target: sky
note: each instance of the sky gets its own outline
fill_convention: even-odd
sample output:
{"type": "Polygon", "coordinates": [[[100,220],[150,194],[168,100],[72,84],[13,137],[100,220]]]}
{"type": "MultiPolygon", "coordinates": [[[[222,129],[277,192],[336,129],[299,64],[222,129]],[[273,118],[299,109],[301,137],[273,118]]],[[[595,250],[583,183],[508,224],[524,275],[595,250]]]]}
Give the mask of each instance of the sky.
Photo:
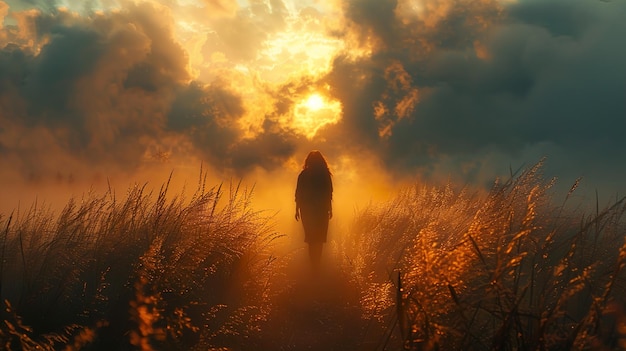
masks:
{"type": "Polygon", "coordinates": [[[353,210],[359,203],[391,194],[398,187],[417,181],[433,184],[452,183],[486,188],[519,168],[531,166],[545,158],[544,174],[566,190],[581,176],[580,200],[594,201],[597,190],[601,205],[626,193],[626,44],[626,0],[257,0],[0,0],[0,210],[4,213],[35,199],[53,199],[115,184],[123,189],[133,182],[161,182],[171,174],[181,184],[194,185],[201,166],[213,181],[252,183],[261,201],[291,216],[295,178],[308,151],[318,148],[327,158],[334,174],[336,202],[353,210]]]}

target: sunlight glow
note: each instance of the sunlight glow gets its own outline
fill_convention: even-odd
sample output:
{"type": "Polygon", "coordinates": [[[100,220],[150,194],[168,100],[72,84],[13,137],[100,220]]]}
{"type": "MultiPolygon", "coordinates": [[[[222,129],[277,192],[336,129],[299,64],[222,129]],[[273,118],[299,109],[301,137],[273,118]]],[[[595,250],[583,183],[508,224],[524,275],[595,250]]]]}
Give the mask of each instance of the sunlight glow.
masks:
{"type": "MultiPolygon", "coordinates": [[[[280,6],[274,7],[272,1],[224,0],[211,1],[191,0],[175,0],[176,7],[157,0],[140,0],[152,4],[162,16],[168,31],[172,31],[175,42],[184,50],[187,61],[186,68],[190,80],[196,80],[208,85],[217,84],[241,99],[243,114],[236,123],[243,139],[252,139],[264,132],[266,116],[275,113],[276,104],[275,97],[269,92],[298,81],[316,82],[332,70],[334,59],[340,54],[350,60],[370,54],[369,49],[351,36],[331,35],[343,27],[343,8],[337,0],[283,0],[284,9],[280,6]],[[240,36],[246,40],[227,40],[234,29],[245,32],[240,36]],[[271,19],[277,22],[267,23],[271,19]],[[245,22],[243,27],[236,27],[245,22]]],[[[321,92],[310,91],[304,95],[293,97],[293,104],[277,116],[278,128],[292,131],[311,139],[325,126],[337,123],[342,118],[342,104],[321,92]]],[[[121,11],[124,7],[120,1],[96,1],[92,8],[99,11],[112,12],[121,11]]],[[[84,12],[88,7],[75,0],[58,0],[70,11],[84,12]]]]}
{"type": "Polygon", "coordinates": [[[291,77],[304,76],[318,77],[326,73],[332,68],[332,59],[345,48],[344,44],[341,40],[329,37],[324,33],[301,24],[299,29],[296,23],[292,23],[288,29],[274,34],[264,42],[263,47],[259,52],[255,63],[263,79],[273,82],[281,82],[291,77]]]}
{"type": "Polygon", "coordinates": [[[312,111],[316,111],[322,109],[325,105],[325,104],[322,98],[319,94],[313,94],[306,100],[305,104],[308,109],[312,111]]]}
{"type": "Polygon", "coordinates": [[[293,129],[311,139],[317,134],[318,130],[327,125],[335,124],[342,118],[342,106],[339,101],[323,96],[318,93],[313,93],[295,104],[291,125],[293,129]]]}

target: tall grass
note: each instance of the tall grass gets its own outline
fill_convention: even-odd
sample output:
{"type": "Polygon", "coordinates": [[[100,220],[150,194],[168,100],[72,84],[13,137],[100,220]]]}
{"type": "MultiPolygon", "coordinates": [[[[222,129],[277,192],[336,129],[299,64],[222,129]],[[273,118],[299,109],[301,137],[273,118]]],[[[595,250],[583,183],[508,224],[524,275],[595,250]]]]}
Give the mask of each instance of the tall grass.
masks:
{"type": "Polygon", "coordinates": [[[554,182],[543,179],[540,163],[503,182],[496,182],[489,192],[446,186],[413,185],[388,202],[371,204],[356,213],[351,226],[344,231],[330,232],[325,269],[315,274],[293,263],[305,251],[279,252],[280,236],[273,231],[273,217],[252,208],[251,191],[237,185],[208,187],[203,174],[193,197],[171,195],[166,183],[157,191],[149,191],[147,185],[133,187],[120,199],[112,189],[100,196],[91,193],[70,203],[57,215],[37,203],[27,211],[0,216],[0,298],[5,302],[0,329],[0,350],[495,350],[626,350],[626,245],[625,198],[586,214],[571,209],[569,196],[576,191],[576,183],[564,203],[556,204],[551,188],[554,182]]]}
{"type": "Polygon", "coordinates": [[[541,350],[626,349],[626,275],[623,268],[626,263],[626,224],[624,220],[625,199],[591,215],[578,214],[566,209],[565,204],[555,206],[550,190],[552,183],[543,180],[540,163],[503,183],[496,183],[487,195],[470,192],[466,189],[456,190],[451,186],[437,187],[416,186],[406,190],[388,203],[371,205],[356,216],[351,234],[344,245],[355,245],[356,253],[347,256],[354,273],[352,280],[362,288],[361,303],[370,318],[377,321],[370,328],[379,349],[400,350],[541,350]]]}
{"type": "Polygon", "coordinates": [[[42,207],[34,206],[28,211],[1,218],[2,232],[1,297],[8,302],[0,330],[0,343],[6,350],[55,349],[92,349],[189,350],[200,344],[206,348],[241,344],[265,319],[271,307],[270,295],[276,263],[269,249],[277,235],[272,231],[270,217],[251,208],[251,192],[233,184],[226,192],[221,186],[206,188],[206,175],[202,175],[197,191],[188,201],[182,196],[169,196],[167,183],[158,192],[148,191],[146,185],[132,187],[121,200],[112,189],[101,197],[90,194],[68,203],[58,216],[42,207]]]}

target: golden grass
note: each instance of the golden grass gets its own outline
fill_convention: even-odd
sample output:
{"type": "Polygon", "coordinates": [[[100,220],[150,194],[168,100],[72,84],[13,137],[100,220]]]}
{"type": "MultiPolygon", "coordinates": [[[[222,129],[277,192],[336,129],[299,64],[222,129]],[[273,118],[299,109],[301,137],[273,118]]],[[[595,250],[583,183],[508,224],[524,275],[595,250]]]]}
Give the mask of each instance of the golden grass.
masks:
{"type": "Polygon", "coordinates": [[[550,183],[543,182],[540,163],[502,184],[496,183],[487,196],[470,193],[465,189],[414,187],[405,191],[390,203],[371,206],[357,216],[350,240],[357,247],[354,281],[362,286],[364,308],[379,320],[379,346],[386,349],[429,350],[433,349],[456,350],[618,349],[624,338],[623,311],[626,293],[624,266],[626,255],[624,212],[626,208],[624,199],[591,216],[577,216],[551,203],[550,183]]]}
{"type": "Polygon", "coordinates": [[[0,347],[9,350],[296,350],[300,349],[407,350],[614,350],[626,348],[626,282],[625,199],[592,214],[576,213],[564,204],[554,205],[550,181],[543,180],[540,163],[503,182],[496,182],[488,193],[452,186],[435,187],[418,184],[402,191],[390,202],[372,204],[357,213],[344,236],[335,235],[329,246],[337,257],[331,277],[303,277],[286,272],[298,253],[279,254],[274,245],[282,236],[273,231],[273,218],[251,207],[252,190],[241,189],[239,185],[207,187],[203,173],[196,193],[190,198],[169,195],[168,184],[153,192],[146,185],[132,187],[120,200],[112,190],[101,196],[91,194],[70,202],[58,216],[38,204],[26,212],[0,215],[0,298],[6,303],[0,326],[0,347]]]}
{"type": "Polygon", "coordinates": [[[203,174],[198,190],[188,201],[181,196],[169,196],[167,183],[156,193],[148,191],[146,185],[132,187],[121,201],[112,190],[102,196],[88,195],[78,201],[72,200],[57,217],[47,210],[34,206],[26,214],[16,213],[0,219],[3,227],[2,266],[0,297],[14,307],[2,314],[4,322],[0,327],[0,342],[7,350],[54,349],[78,349],[91,342],[100,349],[123,349],[133,346],[139,350],[190,349],[199,343],[207,347],[217,347],[253,333],[271,309],[271,288],[274,282],[272,265],[279,265],[269,251],[277,235],[272,230],[269,216],[252,209],[250,203],[252,190],[244,190],[234,183],[226,193],[220,186],[206,188],[203,174]]]}

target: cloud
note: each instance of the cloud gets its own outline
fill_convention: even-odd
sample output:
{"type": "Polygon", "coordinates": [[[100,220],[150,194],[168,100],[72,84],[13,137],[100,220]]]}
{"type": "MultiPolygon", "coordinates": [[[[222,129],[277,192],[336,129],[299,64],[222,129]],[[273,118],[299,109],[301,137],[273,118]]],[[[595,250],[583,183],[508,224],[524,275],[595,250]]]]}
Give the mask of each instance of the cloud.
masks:
{"type": "Polygon", "coordinates": [[[40,126],[49,128],[59,135],[58,144],[63,146],[67,151],[88,160],[104,158],[124,160],[141,137],[155,134],[172,89],[187,80],[184,53],[173,40],[162,20],[155,17],[156,10],[147,4],[124,12],[107,16],[97,15],[90,21],[64,13],[32,16],[27,24],[36,28],[36,37],[27,39],[46,43],[39,48],[17,47],[8,45],[2,50],[3,56],[15,58],[12,62],[20,76],[3,79],[3,83],[9,86],[26,107],[22,115],[4,114],[4,118],[16,119],[28,126],[40,126]]]}
{"type": "Polygon", "coordinates": [[[412,2],[423,6],[412,15],[400,15],[399,7],[408,7],[409,1],[350,2],[347,14],[364,36],[378,38],[368,59],[351,61],[339,58],[328,78],[339,91],[344,107],[343,132],[352,135],[347,139],[373,149],[387,165],[399,172],[430,174],[434,179],[444,177],[446,172],[466,181],[485,181],[479,177],[504,173],[512,162],[532,163],[544,155],[557,157],[548,160],[548,171],[567,170],[566,178],[577,170],[582,175],[592,174],[581,165],[593,158],[596,165],[605,169],[603,177],[594,171],[591,182],[614,184],[614,174],[625,174],[626,168],[614,163],[626,149],[626,144],[616,131],[624,129],[626,110],[623,99],[626,88],[625,49],[619,38],[626,30],[624,18],[626,7],[622,2],[521,1],[504,7],[498,2],[432,1],[412,2]]]}
{"type": "Polygon", "coordinates": [[[242,138],[237,122],[244,114],[241,98],[223,86],[216,84],[204,87],[195,82],[179,90],[168,116],[168,129],[175,132],[188,136],[197,150],[215,167],[224,170],[231,169],[241,176],[257,167],[272,169],[279,167],[292,155],[295,149],[294,138],[284,133],[282,129],[269,119],[265,120],[262,131],[253,138],[242,138]]]}
{"type": "Polygon", "coordinates": [[[223,53],[228,60],[237,61],[245,61],[253,59],[262,48],[263,41],[271,34],[284,28],[285,24],[286,9],[282,1],[278,0],[265,1],[255,0],[250,2],[250,7],[238,10],[235,16],[216,19],[212,27],[213,32],[209,34],[203,48],[203,53],[206,58],[209,58],[217,52],[223,53]]]}
{"type": "MultiPolygon", "coordinates": [[[[99,1],[90,6],[63,8],[53,2],[25,4],[0,3],[0,112],[0,165],[10,168],[24,179],[54,178],[57,173],[134,172],[151,163],[207,161],[217,172],[242,176],[259,171],[274,173],[299,163],[309,149],[322,149],[331,159],[346,165],[366,154],[371,164],[399,179],[418,175],[431,181],[453,177],[463,182],[486,184],[515,167],[549,156],[548,173],[571,178],[588,175],[590,183],[620,188],[626,165],[619,161],[626,150],[626,140],[619,134],[625,129],[626,53],[621,36],[626,30],[624,2],[569,0],[521,0],[513,3],[497,0],[372,0],[307,2],[206,0],[193,3],[180,1],[99,1]],[[335,104],[338,118],[311,133],[295,111],[314,93],[335,104]]],[[[350,173],[342,166],[339,173],[350,173]]]]}
{"type": "MultiPolygon", "coordinates": [[[[11,14],[18,22],[5,28],[7,38],[0,50],[1,113],[0,150],[21,166],[16,167],[26,180],[51,178],[61,170],[85,171],[83,165],[91,165],[98,171],[133,173],[152,157],[189,157],[209,161],[214,168],[242,175],[256,167],[272,169],[279,166],[293,154],[295,137],[287,134],[284,128],[276,124],[276,117],[259,116],[260,122],[253,139],[244,135],[242,120],[247,111],[239,92],[232,89],[237,82],[220,80],[208,83],[193,80],[188,70],[188,55],[174,37],[174,19],[169,9],[154,3],[126,4],[122,10],[84,15],[61,9],[50,13],[34,10],[11,14]]],[[[251,11],[262,19],[273,18],[276,25],[280,25],[283,8],[280,2],[272,2],[272,9],[257,1],[251,11]]]]}
{"type": "Polygon", "coordinates": [[[239,6],[238,5],[236,0],[203,0],[202,3],[206,5],[206,9],[210,17],[222,17],[220,16],[230,17],[234,16],[239,6]]]}

